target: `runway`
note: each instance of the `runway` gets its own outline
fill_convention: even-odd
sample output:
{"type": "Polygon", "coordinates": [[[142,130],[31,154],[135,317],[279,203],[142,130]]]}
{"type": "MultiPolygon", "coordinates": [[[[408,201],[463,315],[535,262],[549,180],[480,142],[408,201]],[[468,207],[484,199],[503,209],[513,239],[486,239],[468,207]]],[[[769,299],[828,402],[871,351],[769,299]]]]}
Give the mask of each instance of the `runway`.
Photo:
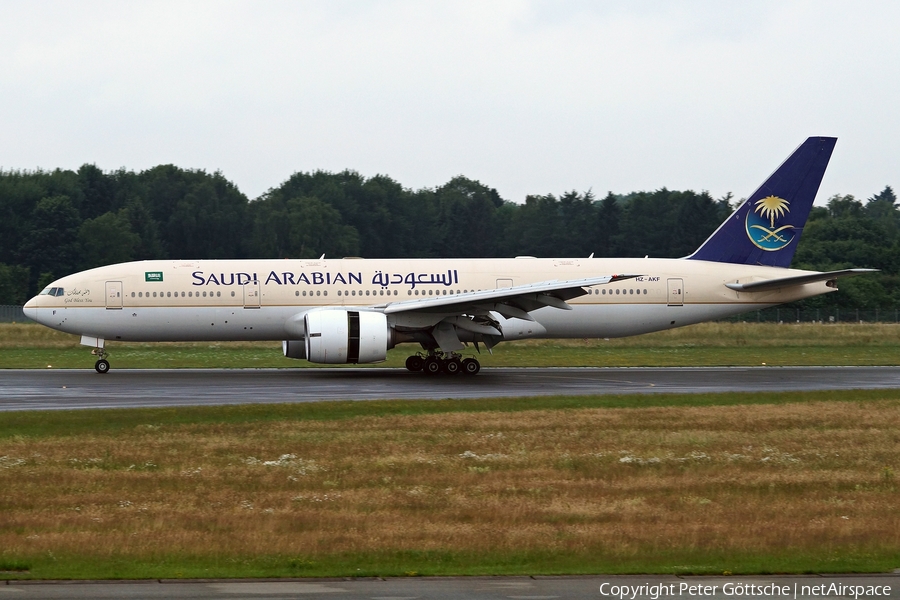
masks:
{"type": "Polygon", "coordinates": [[[234,581],[224,580],[197,581],[169,580],[89,582],[11,582],[7,585],[0,584],[0,596],[36,600],[77,599],[139,599],[176,598],[204,600],[220,600],[236,598],[338,598],[350,600],[413,600],[419,598],[446,600],[466,599],[505,600],[603,599],[608,600],[744,600],[749,597],[761,600],[780,600],[850,598],[865,600],[884,600],[898,597],[898,574],[874,574],[870,575],[797,575],[718,577],[689,577],[649,575],[557,577],[480,577],[327,579],[234,581]]]}
{"type": "Polygon", "coordinates": [[[635,394],[880,389],[900,389],[900,367],[706,367],[702,368],[488,368],[476,376],[429,376],[400,369],[356,368],[150,370],[114,370],[104,376],[90,370],[0,370],[0,411],[247,404],[252,403],[312,402],[334,400],[423,399],[509,397],[552,395],[635,394]]]}

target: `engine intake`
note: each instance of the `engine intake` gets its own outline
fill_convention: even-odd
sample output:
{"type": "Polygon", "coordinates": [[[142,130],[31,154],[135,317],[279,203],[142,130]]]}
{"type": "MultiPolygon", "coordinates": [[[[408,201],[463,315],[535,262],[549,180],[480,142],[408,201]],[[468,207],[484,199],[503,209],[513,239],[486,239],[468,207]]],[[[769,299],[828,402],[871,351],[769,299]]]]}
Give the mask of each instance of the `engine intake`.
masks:
{"type": "Polygon", "coordinates": [[[307,312],[304,318],[306,335],[305,344],[306,358],[311,362],[326,364],[371,363],[385,360],[390,341],[390,329],[385,315],[379,312],[336,309],[323,309],[307,312]]]}

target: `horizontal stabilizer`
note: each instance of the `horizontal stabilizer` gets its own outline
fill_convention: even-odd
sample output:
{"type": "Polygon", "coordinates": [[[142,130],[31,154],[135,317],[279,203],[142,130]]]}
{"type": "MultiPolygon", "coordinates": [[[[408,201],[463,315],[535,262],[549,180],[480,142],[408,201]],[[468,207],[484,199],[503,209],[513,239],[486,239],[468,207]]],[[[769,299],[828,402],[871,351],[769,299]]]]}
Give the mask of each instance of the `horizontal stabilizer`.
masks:
{"type": "Polygon", "coordinates": [[[873,272],[877,272],[877,269],[848,269],[836,271],[817,273],[759,281],[744,283],[730,283],[724,284],[730,289],[742,292],[763,292],[788,287],[823,281],[834,280],[838,278],[873,272]]]}

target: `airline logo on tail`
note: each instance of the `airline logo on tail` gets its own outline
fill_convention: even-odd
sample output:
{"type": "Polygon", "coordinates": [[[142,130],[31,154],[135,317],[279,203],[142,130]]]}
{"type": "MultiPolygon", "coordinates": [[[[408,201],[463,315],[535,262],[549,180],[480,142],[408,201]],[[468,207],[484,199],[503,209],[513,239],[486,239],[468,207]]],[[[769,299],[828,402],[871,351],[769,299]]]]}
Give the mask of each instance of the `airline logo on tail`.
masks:
{"type": "Polygon", "coordinates": [[[767,251],[777,251],[790,244],[795,235],[795,225],[782,222],[790,212],[789,201],[773,195],[769,195],[755,202],[753,210],[748,210],[745,225],[746,233],[753,244],[760,249],[767,251]]]}

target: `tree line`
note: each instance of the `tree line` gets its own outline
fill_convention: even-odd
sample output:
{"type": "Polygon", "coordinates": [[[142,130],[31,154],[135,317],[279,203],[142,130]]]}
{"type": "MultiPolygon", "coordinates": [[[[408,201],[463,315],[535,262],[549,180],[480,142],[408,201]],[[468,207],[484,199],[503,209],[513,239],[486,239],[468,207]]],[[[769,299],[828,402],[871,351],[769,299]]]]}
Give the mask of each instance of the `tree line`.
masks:
{"type": "MultiPolygon", "coordinates": [[[[299,172],[258,198],[251,200],[221,174],[163,165],[139,172],[122,169],[106,173],[91,164],[74,171],[0,171],[0,304],[20,304],[55,278],[80,270],[118,262],[147,259],[252,258],[296,258],[362,256],[367,258],[551,256],[681,257],[694,251],[736,207],[730,194],[716,200],[705,192],[662,190],[595,196],[592,191],[528,196],[522,205],[503,199],[494,188],[459,175],[440,187],[413,190],[384,175],[367,178],[356,172],[299,172]]],[[[889,186],[863,203],[850,196],[834,196],[825,207],[814,207],[793,264],[798,268],[831,269],[855,266],[881,268],[880,276],[848,280],[840,297],[806,301],[803,307],[842,305],[861,308],[900,306],[900,214],[893,191],[889,186]]]]}

